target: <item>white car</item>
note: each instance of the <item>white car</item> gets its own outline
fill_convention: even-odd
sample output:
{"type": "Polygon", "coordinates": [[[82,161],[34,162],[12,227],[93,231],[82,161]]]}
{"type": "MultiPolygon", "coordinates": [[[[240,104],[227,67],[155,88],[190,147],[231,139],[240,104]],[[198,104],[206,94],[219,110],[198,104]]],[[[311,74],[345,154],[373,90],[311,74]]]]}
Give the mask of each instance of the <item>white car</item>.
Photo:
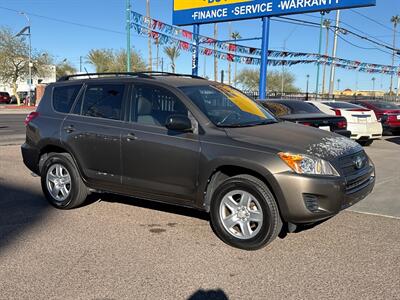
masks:
{"type": "Polygon", "coordinates": [[[332,115],[337,115],[345,117],[347,121],[347,128],[351,133],[351,139],[355,140],[364,146],[368,146],[372,144],[373,140],[381,138],[383,130],[382,125],[377,119],[374,111],[365,108],[351,103],[339,101],[306,101],[317,107],[324,113],[332,115]]]}

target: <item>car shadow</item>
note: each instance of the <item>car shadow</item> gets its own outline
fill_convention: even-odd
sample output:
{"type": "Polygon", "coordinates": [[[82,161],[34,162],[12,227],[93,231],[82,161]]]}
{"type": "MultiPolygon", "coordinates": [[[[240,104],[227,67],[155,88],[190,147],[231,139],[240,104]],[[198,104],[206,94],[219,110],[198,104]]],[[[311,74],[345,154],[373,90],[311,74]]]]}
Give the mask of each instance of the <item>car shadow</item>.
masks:
{"type": "Polygon", "coordinates": [[[185,216],[199,219],[209,221],[209,214],[203,211],[197,210],[193,208],[189,208],[170,204],[154,201],[156,200],[145,200],[126,196],[122,196],[113,194],[105,193],[100,194],[96,193],[92,193],[88,198],[84,205],[89,205],[100,200],[105,202],[116,203],[127,205],[169,213],[185,216]]]}
{"type": "Polygon", "coordinates": [[[229,299],[225,292],[224,291],[220,289],[214,290],[205,290],[199,289],[188,298],[188,300],[227,300],[229,299]]]}
{"type": "Polygon", "coordinates": [[[31,229],[45,220],[51,208],[41,193],[35,191],[27,190],[27,187],[20,187],[11,185],[4,182],[0,177],[0,252],[6,247],[21,236],[24,231],[31,229]]]}
{"type": "Polygon", "coordinates": [[[387,138],[386,141],[400,145],[400,136],[395,137],[387,138]]]}

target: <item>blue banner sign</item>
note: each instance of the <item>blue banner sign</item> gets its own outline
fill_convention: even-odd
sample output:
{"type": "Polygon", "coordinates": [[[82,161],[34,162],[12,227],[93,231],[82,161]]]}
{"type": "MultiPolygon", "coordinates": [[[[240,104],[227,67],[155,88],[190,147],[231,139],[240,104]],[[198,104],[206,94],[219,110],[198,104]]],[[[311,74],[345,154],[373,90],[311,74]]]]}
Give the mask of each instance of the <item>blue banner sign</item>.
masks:
{"type": "Polygon", "coordinates": [[[271,16],[277,16],[302,13],[320,11],[325,11],[349,8],[371,6],[376,5],[376,0],[174,0],[173,15],[173,25],[184,25],[209,23],[257,18],[271,16]]]}

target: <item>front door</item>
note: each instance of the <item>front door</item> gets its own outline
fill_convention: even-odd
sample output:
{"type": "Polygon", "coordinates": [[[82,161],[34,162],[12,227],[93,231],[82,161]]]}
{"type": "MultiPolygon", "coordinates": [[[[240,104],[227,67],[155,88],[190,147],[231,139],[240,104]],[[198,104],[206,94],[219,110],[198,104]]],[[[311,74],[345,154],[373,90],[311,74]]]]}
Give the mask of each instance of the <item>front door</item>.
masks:
{"type": "MultiPolygon", "coordinates": [[[[147,84],[134,85],[130,113],[130,122],[122,132],[121,145],[123,184],[130,190],[145,196],[158,196],[159,200],[175,201],[194,200],[197,186],[200,146],[197,131],[186,133],[167,130],[165,123],[169,115],[181,115],[191,116],[189,111],[181,101],[172,91],[160,86],[147,84]]],[[[193,118],[193,123],[197,122],[193,118]]]]}

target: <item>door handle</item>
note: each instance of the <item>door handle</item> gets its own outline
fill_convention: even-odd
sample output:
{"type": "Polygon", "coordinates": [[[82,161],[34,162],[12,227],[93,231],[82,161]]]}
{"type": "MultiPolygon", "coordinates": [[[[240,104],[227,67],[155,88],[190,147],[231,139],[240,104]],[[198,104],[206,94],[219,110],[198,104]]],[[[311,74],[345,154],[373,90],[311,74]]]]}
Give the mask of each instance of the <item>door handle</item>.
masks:
{"type": "Polygon", "coordinates": [[[71,133],[75,130],[73,125],[68,125],[70,126],[65,126],[64,129],[67,133],[71,133]]]}
{"type": "Polygon", "coordinates": [[[133,133],[129,133],[126,137],[126,138],[128,142],[131,141],[137,140],[137,136],[133,133]]]}

